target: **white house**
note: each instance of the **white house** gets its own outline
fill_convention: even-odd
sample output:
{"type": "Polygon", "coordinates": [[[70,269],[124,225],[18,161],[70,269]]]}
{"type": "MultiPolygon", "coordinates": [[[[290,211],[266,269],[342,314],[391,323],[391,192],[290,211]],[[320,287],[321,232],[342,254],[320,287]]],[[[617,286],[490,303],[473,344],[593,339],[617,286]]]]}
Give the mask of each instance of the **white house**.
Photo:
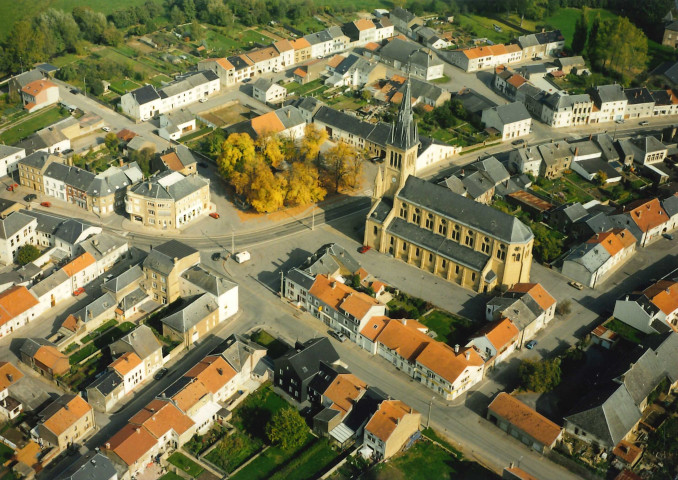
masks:
{"type": "Polygon", "coordinates": [[[519,102],[515,102],[506,105],[502,105],[483,110],[481,121],[488,127],[492,127],[499,131],[502,141],[513,139],[523,136],[528,135],[530,132],[532,118],[523,104],[519,102]]]}
{"type": "Polygon", "coordinates": [[[271,81],[270,79],[260,78],[253,83],[253,94],[254,98],[264,103],[269,103],[276,104],[281,103],[285,100],[287,93],[287,89],[280,85],[271,81]]]}
{"type": "Polygon", "coordinates": [[[40,304],[33,293],[24,286],[14,286],[0,293],[0,305],[2,312],[0,315],[0,338],[8,335],[19,328],[27,324],[48,309],[40,304]]]}
{"type": "Polygon", "coordinates": [[[7,217],[0,219],[0,263],[9,264],[13,262],[17,252],[23,245],[30,244],[37,245],[37,236],[36,232],[37,226],[37,220],[30,216],[20,212],[12,212],[7,217]]]}
{"type": "Polygon", "coordinates": [[[182,297],[208,293],[213,297],[219,308],[219,320],[220,322],[229,318],[236,314],[239,308],[238,289],[238,285],[234,282],[222,276],[206,270],[201,265],[196,265],[183,272],[180,278],[180,289],[182,297]]]}
{"type": "Polygon", "coordinates": [[[23,408],[21,403],[10,395],[9,388],[11,387],[23,377],[23,374],[12,364],[8,362],[0,362],[0,414],[10,420],[16,418],[21,412],[23,408]]]}
{"type": "Polygon", "coordinates": [[[510,152],[509,157],[509,166],[514,172],[534,175],[535,178],[539,176],[540,167],[543,160],[537,148],[525,146],[525,147],[515,149],[510,152]]]}
{"type": "Polygon", "coordinates": [[[49,276],[32,287],[30,291],[37,299],[40,305],[37,308],[41,313],[48,310],[64,300],[71,297],[73,293],[73,282],[71,278],[62,268],[49,276]]]}
{"type": "Polygon", "coordinates": [[[100,275],[107,271],[122,257],[129,251],[129,243],[123,238],[114,236],[108,233],[98,233],[83,241],[78,244],[79,251],[88,253],[95,258],[97,265],[97,275],[100,275]]]}
{"type": "Polygon", "coordinates": [[[109,369],[116,371],[122,378],[123,382],[123,394],[125,395],[131,393],[139,384],[145,380],[145,371],[143,362],[137,354],[133,352],[126,352],[116,359],[109,365],[109,369]]]}
{"type": "Polygon", "coordinates": [[[591,97],[596,108],[591,111],[589,123],[601,123],[622,120],[624,117],[628,101],[622,86],[617,84],[597,86],[593,88],[590,93],[591,97]]]}
{"type": "Polygon", "coordinates": [[[19,169],[17,165],[18,161],[26,156],[26,152],[24,148],[10,146],[4,145],[0,145],[0,177],[3,177],[19,169]]]}
{"type": "Polygon", "coordinates": [[[222,86],[231,86],[235,81],[235,69],[234,65],[230,63],[228,59],[223,57],[221,58],[210,58],[199,61],[197,67],[199,71],[210,71],[217,75],[222,86]]]}
{"type": "Polygon", "coordinates": [[[593,104],[593,102],[588,94],[568,95],[561,92],[556,92],[544,97],[541,102],[541,121],[552,127],[558,128],[588,124],[590,120],[593,104]]]}
{"type": "Polygon", "coordinates": [[[219,91],[221,83],[219,76],[211,70],[207,69],[193,74],[157,90],[153,85],[147,85],[126,94],[122,96],[120,104],[123,112],[137,120],[145,121],[159,114],[169,112],[193,104],[215,92],[219,91]]]}
{"type": "Polygon", "coordinates": [[[520,330],[506,317],[495,322],[488,324],[479,331],[475,335],[467,345],[467,347],[474,347],[486,363],[490,363],[494,365],[498,364],[512,354],[518,346],[520,330]]]}
{"type": "Polygon", "coordinates": [[[616,301],[613,315],[617,319],[647,334],[656,333],[665,333],[678,328],[678,282],[667,280],[661,280],[642,291],[625,295],[616,301]]]}
{"type": "Polygon", "coordinates": [[[182,109],[182,110],[160,115],[159,120],[159,125],[158,136],[167,140],[177,140],[186,134],[196,130],[196,119],[194,115],[187,110],[182,109]]]}

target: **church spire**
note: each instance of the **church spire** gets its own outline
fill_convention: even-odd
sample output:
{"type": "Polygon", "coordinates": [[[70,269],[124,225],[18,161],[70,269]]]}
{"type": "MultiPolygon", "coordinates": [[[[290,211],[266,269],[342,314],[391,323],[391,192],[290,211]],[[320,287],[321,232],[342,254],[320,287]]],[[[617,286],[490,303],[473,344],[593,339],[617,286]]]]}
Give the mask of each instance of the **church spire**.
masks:
{"type": "Polygon", "coordinates": [[[413,117],[411,98],[411,88],[409,74],[408,76],[403,95],[403,99],[399,108],[396,123],[391,128],[389,144],[401,150],[408,150],[419,142],[417,127],[413,117]]]}

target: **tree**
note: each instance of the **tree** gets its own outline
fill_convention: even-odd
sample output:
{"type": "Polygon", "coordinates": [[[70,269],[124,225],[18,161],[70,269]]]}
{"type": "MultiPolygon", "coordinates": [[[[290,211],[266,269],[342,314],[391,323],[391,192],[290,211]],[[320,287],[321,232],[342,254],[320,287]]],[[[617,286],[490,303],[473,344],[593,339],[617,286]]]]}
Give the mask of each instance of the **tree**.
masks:
{"type": "Polygon", "coordinates": [[[93,11],[90,7],[82,6],[75,6],[72,12],[72,15],[79,27],[85,39],[93,43],[102,43],[103,39],[104,30],[109,26],[105,16],[100,12],[93,11]]]}
{"type": "Polygon", "coordinates": [[[308,428],[304,420],[296,409],[290,406],[277,411],[266,426],[266,435],[271,443],[285,450],[290,450],[300,447],[304,442],[308,434],[308,428]]]}
{"type": "Polygon", "coordinates": [[[319,174],[317,168],[309,162],[294,162],[288,173],[287,186],[287,190],[285,200],[287,204],[291,206],[306,205],[324,200],[327,191],[321,186],[319,179],[319,174]]]}
{"type": "Polygon", "coordinates": [[[205,39],[206,33],[205,35],[205,30],[195,18],[192,22],[190,27],[191,39],[194,42],[200,42],[205,39]]]}
{"type": "Polygon", "coordinates": [[[588,35],[587,47],[586,51],[588,55],[591,65],[597,65],[598,61],[598,57],[599,41],[598,37],[600,28],[601,20],[600,16],[598,13],[595,17],[588,35]]]}
{"type": "Polygon", "coordinates": [[[313,123],[310,123],[305,126],[305,131],[300,150],[301,153],[304,158],[309,161],[317,162],[319,158],[320,148],[322,145],[328,138],[328,134],[326,130],[317,128],[313,123]]]}
{"type": "Polygon", "coordinates": [[[577,20],[575,25],[575,29],[572,40],[572,50],[577,54],[581,54],[584,50],[586,43],[588,31],[588,25],[587,10],[585,6],[581,12],[580,16],[577,20]]]}
{"type": "Polygon", "coordinates": [[[282,143],[280,139],[276,134],[266,133],[259,136],[256,141],[256,145],[266,162],[274,168],[278,170],[285,159],[282,143]]]}
{"type": "Polygon", "coordinates": [[[523,360],[520,365],[518,371],[522,386],[527,390],[539,393],[550,391],[559,385],[561,380],[561,376],[560,359],[557,358],[549,360],[523,360]]]}
{"type": "Polygon", "coordinates": [[[255,146],[251,137],[246,133],[233,133],[224,141],[221,147],[221,153],[217,160],[217,165],[222,176],[227,179],[235,172],[243,172],[245,164],[251,163],[254,159],[256,155],[255,146]]]}
{"type": "Polygon", "coordinates": [[[533,223],[531,227],[534,234],[534,253],[538,260],[542,262],[549,262],[560,256],[562,252],[562,240],[556,237],[552,231],[547,227],[539,223],[533,223]]]}
{"type": "Polygon", "coordinates": [[[33,245],[29,244],[26,244],[19,249],[17,253],[17,263],[22,266],[27,264],[35,260],[40,257],[41,253],[39,249],[33,245]]]}
{"type": "Polygon", "coordinates": [[[43,30],[35,30],[29,21],[25,20],[16,21],[11,30],[4,43],[4,54],[1,61],[3,69],[9,72],[21,72],[35,63],[48,59],[45,50],[45,44],[46,42],[43,30]]]}
{"type": "Polygon", "coordinates": [[[339,192],[340,188],[349,187],[350,181],[351,166],[355,160],[357,153],[354,147],[343,141],[339,141],[335,146],[331,148],[324,154],[323,163],[323,169],[327,177],[327,180],[330,184],[335,192],[339,192]]]}
{"type": "Polygon", "coordinates": [[[182,9],[187,19],[187,20],[192,21],[196,16],[196,9],[195,4],[193,0],[182,0],[182,9]]]}
{"type": "Polygon", "coordinates": [[[596,183],[601,186],[605,185],[608,179],[608,176],[604,171],[600,170],[596,173],[595,179],[596,183]]]}
{"type": "Polygon", "coordinates": [[[146,177],[150,176],[151,172],[151,162],[155,154],[154,149],[150,147],[146,147],[138,151],[134,151],[130,153],[129,157],[131,162],[137,162],[140,168],[146,177]]]}
{"type": "Polygon", "coordinates": [[[112,152],[117,151],[119,144],[119,140],[115,133],[111,132],[110,132],[106,134],[105,139],[104,137],[106,147],[112,152]]]}
{"type": "Polygon", "coordinates": [[[239,195],[243,196],[250,205],[258,212],[272,212],[280,209],[284,203],[286,182],[283,178],[274,176],[270,168],[261,157],[255,156],[254,158],[243,165],[242,171],[233,171],[229,178],[229,181],[239,195]]]}

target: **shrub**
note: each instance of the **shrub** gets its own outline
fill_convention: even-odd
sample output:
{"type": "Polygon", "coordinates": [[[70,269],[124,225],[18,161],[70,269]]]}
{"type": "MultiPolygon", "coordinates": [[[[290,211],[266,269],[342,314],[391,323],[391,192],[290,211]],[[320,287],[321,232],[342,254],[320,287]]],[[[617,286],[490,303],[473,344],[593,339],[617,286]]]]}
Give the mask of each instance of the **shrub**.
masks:
{"type": "Polygon", "coordinates": [[[17,263],[22,266],[27,264],[35,260],[40,257],[41,253],[39,249],[33,245],[27,244],[20,248],[17,254],[17,263]]]}

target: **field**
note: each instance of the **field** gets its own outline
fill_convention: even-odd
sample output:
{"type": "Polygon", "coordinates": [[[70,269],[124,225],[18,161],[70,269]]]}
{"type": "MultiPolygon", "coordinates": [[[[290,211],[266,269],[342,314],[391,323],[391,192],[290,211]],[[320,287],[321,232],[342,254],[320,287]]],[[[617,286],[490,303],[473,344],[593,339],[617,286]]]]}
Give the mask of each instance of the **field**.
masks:
{"type": "Polygon", "coordinates": [[[487,38],[494,43],[507,43],[512,39],[522,34],[521,33],[505,24],[501,23],[494,19],[477,15],[470,14],[468,15],[459,15],[455,17],[455,22],[470,33],[473,38],[487,38]],[[496,23],[502,30],[502,32],[498,32],[493,28],[496,23]]]}
{"type": "Polygon", "coordinates": [[[58,107],[46,107],[45,109],[29,119],[24,121],[19,124],[12,127],[0,134],[0,142],[8,145],[12,145],[29,136],[35,132],[52,124],[68,116],[68,113],[64,112],[58,107]]]}
{"type": "Polygon", "coordinates": [[[201,117],[219,127],[223,127],[235,124],[245,120],[247,120],[250,110],[242,105],[238,101],[207,113],[201,114],[201,117]]]}
{"type": "Polygon", "coordinates": [[[476,463],[463,460],[449,453],[431,442],[418,441],[407,451],[394,458],[388,463],[379,465],[376,470],[376,474],[372,478],[379,480],[399,479],[418,480],[442,479],[447,478],[451,479],[498,480],[500,477],[476,463]]]}
{"type": "MultiPolygon", "coordinates": [[[[550,17],[547,17],[544,21],[545,24],[561,31],[565,38],[565,45],[569,48],[571,44],[576,22],[580,15],[581,10],[576,8],[560,8],[558,12],[550,17]]],[[[611,18],[617,18],[616,14],[608,10],[589,8],[588,13],[589,28],[592,24],[596,16],[600,15],[601,20],[605,20],[611,18]]]]}

